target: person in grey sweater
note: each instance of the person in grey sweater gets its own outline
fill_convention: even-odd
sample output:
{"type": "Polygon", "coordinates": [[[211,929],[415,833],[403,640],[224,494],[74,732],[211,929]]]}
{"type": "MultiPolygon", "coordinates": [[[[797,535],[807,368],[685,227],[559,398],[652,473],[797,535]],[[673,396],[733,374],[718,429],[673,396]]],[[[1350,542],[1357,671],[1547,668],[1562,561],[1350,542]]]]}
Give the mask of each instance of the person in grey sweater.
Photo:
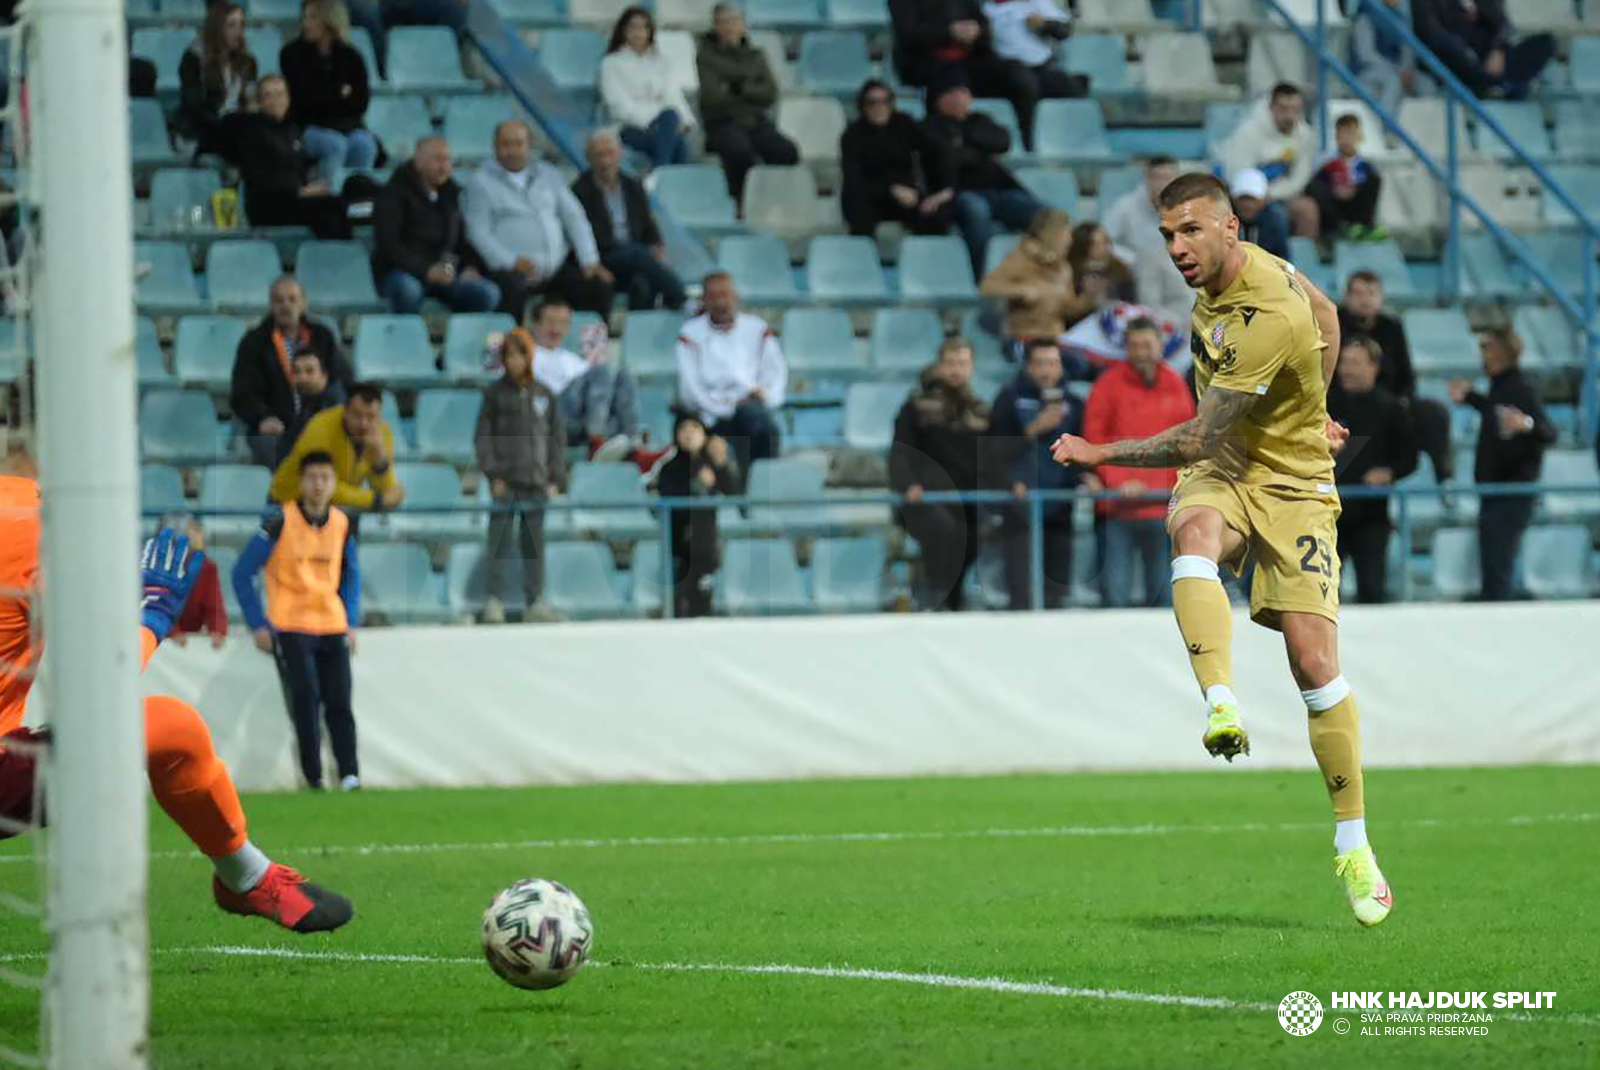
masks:
{"type": "Polygon", "coordinates": [[[530,297],[558,293],[574,307],[608,317],[612,308],[614,278],[602,263],[588,216],[557,169],[531,157],[531,129],[522,120],[509,120],[496,127],[493,158],[475,172],[462,193],[467,240],[484,263],[486,275],[501,288],[501,309],[520,321],[530,297]]]}
{"type": "Polygon", "coordinates": [[[491,514],[486,553],[491,571],[491,593],[484,610],[485,623],[503,622],[506,603],[514,600],[519,560],[528,621],[561,620],[559,614],[542,602],[545,506],[552,496],[558,496],[567,490],[566,434],[560,406],[555,396],[533,377],[534,343],[528,332],[518,327],[507,334],[501,354],[506,374],[486,388],[474,436],[478,467],[488,479],[495,505],[508,508],[491,514]],[[520,521],[519,551],[512,550],[511,534],[520,521]]]}

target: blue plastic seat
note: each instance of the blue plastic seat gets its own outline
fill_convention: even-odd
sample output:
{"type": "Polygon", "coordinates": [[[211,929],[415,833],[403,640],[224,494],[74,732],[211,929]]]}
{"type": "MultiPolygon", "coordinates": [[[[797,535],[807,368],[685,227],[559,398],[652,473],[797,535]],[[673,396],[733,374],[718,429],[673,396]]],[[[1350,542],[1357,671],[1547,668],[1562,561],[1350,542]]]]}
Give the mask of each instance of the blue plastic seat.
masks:
{"type": "Polygon", "coordinates": [[[471,464],[475,455],[474,436],[482,400],[481,391],[460,389],[431,389],[418,392],[415,423],[416,451],[419,456],[444,460],[456,464],[471,464]]]}
{"type": "Polygon", "coordinates": [[[872,71],[866,40],[861,32],[853,30],[816,30],[805,33],[801,39],[797,71],[799,85],[804,91],[819,94],[853,98],[872,71]]]}
{"type": "MultiPolygon", "coordinates": [[[[1545,123],[1543,104],[1530,101],[1483,101],[1482,106],[1487,114],[1502,126],[1528,156],[1538,160],[1547,160],[1555,155],[1555,147],[1545,123]]],[[[1482,155],[1501,160],[1510,160],[1514,158],[1505,141],[1481,121],[1476,127],[1476,144],[1478,152],[1482,155]]]]}
{"type": "Polygon", "coordinates": [[[594,30],[578,28],[546,30],[540,41],[539,58],[558,88],[567,93],[580,95],[591,100],[597,89],[600,63],[605,51],[606,40],[594,30]]]}
{"type": "Polygon", "coordinates": [[[1415,301],[1421,296],[1415,288],[1398,244],[1392,240],[1355,242],[1341,240],[1335,246],[1335,268],[1341,292],[1347,284],[1349,276],[1357,270],[1368,270],[1377,274],[1383,282],[1387,299],[1397,302],[1415,301]]]}
{"type": "Polygon", "coordinates": [[[263,313],[268,309],[271,284],[284,273],[277,247],[266,240],[231,240],[215,242],[208,247],[206,259],[206,275],[210,301],[213,307],[220,310],[263,313]]]}
{"type": "Polygon", "coordinates": [[[157,72],[156,88],[158,92],[175,93],[181,88],[179,69],[183,54],[195,40],[196,34],[194,29],[162,28],[144,28],[133,31],[130,43],[130,55],[143,57],[155,65],[157,72]]]}
{"type": "Polygon", "coordinates": [[[1434,533],[1432,544],[1432,586],[1439,597],[1450,600],[1462,600],[1478,593],[1481,587],[1478,535],[1476,528],[1442,528],[1434,533]]]}
{"type": "MultiPolygon", "coordinates": [[[[388,538],[398,541],[444,542],[482,539],[487,525],[486,515],[466,512],[449,513],[422,513],[409,511],[430,508],[460,508],[470,503],[463,494],[461,477],[453,464],[408,462],[395,464],[396,477],[405,489],[405,498],[400,508],[379,518],[386,522],[388,538]]],[[[369,522],[363,520],[362,537],[369,538],[369,522]]]]}
{"type": "Polygon", "coordinates": [[[810,243],[806,260],[809,292],[815,301],[845,305],[887,303],[890,299],[890,291],[881,266],[877,245],[871,238],[829,235],[814,238],[810,243]]]}
{"type": "Polygon", "coordinates": [[[1579,36],[1572,39],[1569,65],[1572,87],[1576,91],[1582,94],[1600,94],[1600,36],[1579,36]]]}
{"type": "Polygon", "coordinates": [[[366,315],[359,321],[354,348],[354,366],[357,377],[397,386],[435,383],[441,378],[434,363],[436,359],[425,322],[418,315],[366,315]]]}
{"type": "Polygon", "coordinates": [[[599,534],[620,539],[643,537],[656,531],[656,524],[647,507],[648,499],[638,468],[630,463],[605,463],[581,462],[573,466],[570,483],[570,500],[575,507],[571,515],[571,530],[577,535],[599,534]]]}
{"type": "Polygon", "coordinates": [[[459,49],[455,33],[448,28],[435,26],[403,26],[390,29],[388,38],[387,69],[389,87],[397,91],[429,93],[436,92],[463,92],[472,90],[478,85],[467,78],[461,66],[459,49]]]}
{"type": "Polygon", "coordinates": [[[489,0],[490,5],[504,21],[517,26],[551,27],[568,25],[567,5],[564,0],[489,0]]]}
{"type": "Polygon", "coordinates": [[[152,390],[145,393],[141,401],[139,415],[140,447],[144,458],[151,461],[170,461],[176,463],[212,460],[217,454],[218,420],[210,395],[203,391],[169,390],[152,390]]]}
{"type": "Polygon", "coordinates": [[[1208,159],[1220,161],[1222,145],[1230,138],[1244,117],[1246,105],[1232,102],[1211,102],[1206,105],[1203,122],[1203,130],[1208,159]]]}
{"type": "Polygon", "coordinates": [[[494,130],[504,121],[514,119],[527,120],[527,116],[509,94],[492,94],[480,96],[457,96],[450,99],[445,108],[443,130],[458,166],[471,166],[493,157],[494,130]]]}
{"type": "Polygon", "coordinates": [[[1488,234],[1463,234],[1460,239],[1462,296],[1486,299],[1510,296],[1521,292],[1522,288],[1515,279],[1510,264],[1498,242],[1488,234]]]}
{"type": "Polygon", "coordinates": [[[892,441],[893,426],[898,413],[907,400],[910,392],[908,383],[877,383],[853,383],[847,392],[845,410],[845,440],[852,449],[879,451],[887,449],[892,441]]]}
{"type": "Polygon", "coordinates": [[[1580,524],[1568,525],[1534,525],[1527,530],[1522,547],[1522,574],[1524,587],[1537,598],[1556,599],[1590,598],[1596,589],[1596,572],[1593,540],[1587,527],[1580,524]]]}
{"type": "Polygon", "coordinates": [[[177,152],[173,149],[168,133],[165,117],[159,102],[148,98],[132,99],[129,106],[130,146],[132,163],[137,167],[148,167],[177,162],[177,152]]]}
{"type": "Polygon", "coordinates": [[[789,30],[805,30],[823,26],[826,21],[823,15],[821,0],[746,0],[745,9],[748,24],[753,27],[789,30]]]}
{"type": "Polygon", "coordinates": [[[440,621],[450,617],[441,579],[433,573],[429,556],[424,546],[407,543],[390,543],[363,546],[360,555],[360,573],[363,615],[377,614],[394,623],[440,621]]]}
{"type": "Polygon", "coordinates": [[[687,227],[710,232],[730,232],[742,229],[736,218],[736,206],[729,193],[722,171],[715,166],[700,164],[662,166],[652,172],[655,194],[678,221],[687,227]]]}
{"type": "Polygon", "coordinates": [[[382,305],[374,286],[369,258],[365,247],[356,241],[307,241],[299,247],[295,263],[295,272],[307,294],[311,295],[320,309],[341,311],[366,311],[380,309],[382,305]]]}
{"type": "Polygon", "coordinates": [[[673,444],[675,418],[672,410],[673,390],[665,386],[639,386],[636,391],[641,426],[648,436],[648,441],[653,448],[660,449],[673,444]]]}
{"type": "Polygon", "coordinates": [[[871,334],[872,362],[877,369],[914,373],[934,362],[945,336],[943,325],[938,314],[931,310],[918,308],[910,309],[890,308],[878,310],[874,315],[871,334]]]}
{"type": "Polygon", "coordinates": [[[827,19],[831,25],[842,28],[847,27],[869,30],[882,30],[891,23],[887,0],[828,0],[827,19]]]}
{"type": "Polygon", "coordinates": [[[239,344],[250,325],[236,318],[217,316],[188,316],[178,321],[174,349],[174,366],[176,378],[185,386],[196,386],[218,393],[228,391],[239,344]]]}
{"type": "Polygon", "coordinates": [[[198,208],[202,227],[211,227],[213,220],[211,198],[221,187],[220,176],[211,169],[179,168],[159,170],[152,178],[150,202],[150,230],[161,233],[194,229],[196,209],[198,208]]]}
{"type": "Polygon", "coordinates": [[[1561,159],[1575,161],[1592,161],[1600,159],[1600,125],[1593,121],[1592,111],[1593,105],[1583,101],[1568,100],[1559,102],[1555,105],[1555,136],[1557,152],[1561,159]]]}
{"type": "Polygon", "coordinates": [[[1040,159],[1072,163],[1105,161],[1116,158],[1107,138],[1104,118],[1098,103],[1091,99],[1064,100],[1052,99],[1041,101],[1035,114],[1034,133],[1035,155],[1040,159]]]}
{"type": "Polygon", "coordinates": [[[659,377],[675,376],[677,372],[676,353],[677,338],[684,322],[684,313],[668,310],[631,312],[628,316],[621,344],[622,361],[633,377],[659,377]]]}
{"type": "Polygon", "coordinates": [[[870,371],[856,342],[850,317],[845,311],[829,308],[795,308],[785,313],[782,323],[782,346],[791,373],[808,373],[814,375],[843,375],[864,374],[870,371]]]}
{"type": "MultiPolygon", "coordinates": [[[[477,543],[454,543],[447,552],[445,574],[445,599],[452,615],[458,618],[474,616],[483,610],[489,593],[491,565],[487,558],[485,545],[477,543]]],[[[523,602],[519,584],[516,607],[520,608],[523,602]]]]}
{"type": "Polygon", "coordinates": [[[1575,330],[1564,311],[1557,307],[1521,306],[1513,314],[1513,326],[1528,348],[1524,363],[1531,369],[1554,371],[1558,369],[1575,369],[1580,362],[1575,330]]]}
{"type": "Polygon", "coordinates": [[[1553,449],[1547,451],[1544,457],[1540,475],[1541,484],[1556,486],[1597,487],[1593,492],[1554,494],[1545,494],[1541,501],[1541,512],[1546,517],[1554,519],[1591,521],[1600,516],[1600,475],[1597,475],[1595,452],[1591,449],[1553,449]]]}
{"type": "Polygon", "coordinates": [[[784,506],[783,502],[814,501],[822,497],[826,473],[825,466],[809,460],[792,458],[755,460],[748,475],[745,493],[752,503],[749,512],[749,527],[755,530],[781,533],[826,525],[827,510],[815,504],[784,506]]]}
{"type": "Polygon", "coordinates": [[[722,239],[717,250],[719,265],[731,274],[743,301],[752,305],[790,304],[798,302],[800,298],[789,262],[788,249],[782,241],[769,235],[735,236],[722,239]]]}
{"type": "Polygon", "coordinates": [[[141,311],[152,314],[180,314],[203,311],[204,307],[193,271],[187,246],[174,242],[137,242],[135,246],[134,263],[148,263],[151,267],[150,273],[136,283],[137,303],[141,311]]]}
{"type": "Polygon", "coordinates": [[[407,159],[412,155],[417,141],[434,133],[432,122],[424,99],[418,96],[378,95],[372,98],[365,116],[366,126],[383,144],[392,158],[399,160],[407,159]]]}
{"type": "Polygon", "coordinates": [[[584,541],[567,541],[546,545],[545,582],[542,598],[553,608],[573,620],[615,618],[624,616],[625,605],[617,589],[615,565],[608,549],[602,544],[584,541]]]}
{"type": "Polygon", "coordinates": [[[1129,77],[1125,38],[1118,34],[1096,33],[1075,34],[1064,43],[1061,49],[1061,64],[1068,72],[1090,76],[1092,90],[1096,95],[1127,92],[1132,88],[1129,77]]]}
{"type": "Polygon", "coordinates": [[[964,243],[958,238],[951,236],[913,236],[905,239],[900,248],[899,263],[901,296],[908,302],[942,304],[976,303],[977,297],[970,256],[964,243]]]}
{"type": "Polygon", "coordinates": [[[1010,137],[1010,147],[1005,158],[1013,161],[1026,157],[1022,135],[1013,105],[1009,100],[1001,98],[980,98],[973,101],[971,110],[984,114],[1004,129],[1010,137]]]}
{"type": "Polygon", "coordinates": [[[725,547],[722,566],[716,577],[714,604],[723,612],[735,615],[782,615],[814,612],[815,605],[806,594],[792,544],[786,539],[730,539],[725,547]]]}
{"type": "Polygon", "coordinates": [[[203,525],[211,540],[238,543],[248,540],[261,525],[260,514],[266,508],[273,472],[259,465],[215,464],[202,468],[197,508],[202,511],[218,509],[229,510],[249,510],[248,514],[231,516],[204,516],[203,525]]]}
{"type": "MultiPolygon", "coordinates": [[[[295,0],[249,0],[248,11],[250,18],[270,22],[286,22],[298,20],[301,5],[295,0]]],[[[162,3],[165,10],[166,3],[162,3]]],[[[258,61],[261,57],[257,54],[258,61]]]]}
{"type": "Polygon", "coordinates": [[[994,271],[1019,245],[1022,237],[1019,233],[1004,232],[991,235],[985,246],[984,265],[984,274],[994,271]]]}
{"type": "Polygon", "coordinates": [[[886,552],[882,538],[875,536],[817,539],[812,546],[810,560],[813,598],[819,610],[830,613],[853,612],[875,612],[883,608],[886,552]]]}
{"type": "MultiPolygon", "coordinates": [[[[1600,175],[1592,165],[1578,165],[1567,164],[1550,167],[1551,178],[1576,202],[1591,223],[1600,223],[1600,175]]],[[[1544,220],[1553,226],[1579,226],[1579,219],[1547,188],[1541,199],[1544,220]]]]}
{"type": "Polygon", "coordinates": [[[496,333],[503,334],[516,326],[515,318],[503,313],[459,313],[451,316],[447,326],[444,344],[444,368],[446,377],[469,382],[486,382],[493,376],[486,368],[488,335],[496,333]]]}
{"type": "Polygon", "coordinates": [[[1419,375],[1473,374],[1481,365],[1477,341],[1463,312],[1458,309],[1414,309],[1404,313],[1403,321],[1415,368],[1419,375]]]}
{"type": "MultiPolygon", "coordinates": [[[[190,508],[185,495],[181,472],[177,468],[163,464],[143,464],[140,470],[140,513],[156,511],[161,514],[186,511],[190,508]]],[[[142,530],[149,533],[154,531],[160,517],[149,517],[142,520],[142,530]]]]}
{"type": "Polygon", "coordinates": [[[1034,167],[1019,169],[1016,173],[1016,179],[1042,204],[1064,212],[1074,219],[1080,218],[1080,190],[1075,173],[1068,169],[1034,167]]]}
{"type": "Polygon", "coordinates": [[[138,383],[141,388],[155,386],[176,386],[173,375],[166,367],[154,321],[145,315],[136,318],[135,350],[138,383]]]}
{"type": "Polygon", "coordinates": [[[630,588],[629,603],[631,609],[635,614],[643,616],[660,614],[663,608],[662,561],[662,544],[657,540],[639,540],[634,546],[630,556],[629,579],[630,588]]]}

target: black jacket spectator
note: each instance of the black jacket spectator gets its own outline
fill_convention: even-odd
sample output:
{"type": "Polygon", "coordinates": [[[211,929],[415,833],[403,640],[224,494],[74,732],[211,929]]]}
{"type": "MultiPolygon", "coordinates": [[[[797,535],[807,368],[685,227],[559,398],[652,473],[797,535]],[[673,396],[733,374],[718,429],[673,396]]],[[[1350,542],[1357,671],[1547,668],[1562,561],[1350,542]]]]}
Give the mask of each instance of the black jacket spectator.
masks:
{"type": "MultiPolygon", "coordinates": [[[[1348,339],[1358,335],[1366,335],[1378,343],[1383,353],[1377,383],[1394,397],[1402,401],[1414,396],[1416,388],[1416,377],[1403,324],[1399,318],[1381,311],[1369,321],[1363,322],[1346,308],[1341,306],[1338,315],[1341,339],[1348,339]]],[[[1328,402],[1330,411],[1343,391],[1336,376],[1328,389],[1328,402]]]]}
{"type": "MultiPolygon", "coordinates": [[[[678,415],[674,435],[676,445],[658,471],[655,482],[656,491],[664,498],[689,498],[739,495],[742,481],[731,451],[725,447],[715,450],[698,417],[687,413],[678,415]],[[692,452],[682,447],[685,423],[700,424],[700,449],[692,452]],[[721,456],[719,464],[714,454],[721,456]]],[[[716,507],[675,509],[670,519],[676,614],[684,617],[708,615],[711,611],[712,579],[720,563],[716,507]]]]}
{"type": "Polygon", "coordinates": [[[1487,396],[1475,391],[1467,393],[1465,403],[1478,410],[1482,416],[1475,458],[1474,477],[1477,483],[1538,482],[1544,450],[1557,441],[1557,431],[1547,416],[1535,390],[1519,369],[1513,367],[1493,377],[1487,396]],[[1501,435],[1497,413],[1500,406],[1516,408],[1534,420],[1531,432],[1508,436],[1501,435]]]}
{"type": "Polygon", "coordinates": [[[949,226],[953,203],[931,213],[922,213],[917,205],[907,207],[895,199],[890,187],[901,186],[914,190],[920,199],[938,191],[929,186],[928,169],[938,151],[923,126],[907,114],[893,110],[892,92],[886,84],[870,80],[858,95],[856,104],[863,114],[845,130],[840,143],[842,170],[841,210],[852,234],[871,237],[880,222],[899,221],[917,233],[943,233],[949,226]],[[887,96],[890,103],[868,106],[866,100],[880,101],[887,96]]]}
{"type": "Polygon", "coordinates": [[[893,59],[895,70],[903,84],[920,87],[926,85],[933,72],[946,65],[957,64],[972,68],[1000,62],[994,52],[990,27],[977,0],[890,0],[891,22],[894,36],[893,59]],[[950,35],[951,24],[963,20],[976,21],[983,29],[974,44],[964,46],[950,35]]]}
{"type": "MultiPolygon", "coordinates": [[[[1557,432],[1544,411],[1536,392],[1516,365],[1521,343],[1511,332],[1490,332],[1483,344],[1487,371],[1493,350],[1511,352],[1491,375],[1488,396],[1469,389],[1462,400],[1478,410],[1482,417],[1475,461],[1475,479],[1478,484],[1538,482],[1544,450],[1557,440],[1557,432]],[[1520,416],[1505,410],[1516,409],[1520,416]]],[[[1536,498],[1529,494],[1482,496],[1478,516],[1482,600],[1499,601],[1516,597],[1514,575],[1522,538],[1532,519],[1536,498]]]]}
{"type": "Polygon", "coordinates": [[[232,160],[234,155],[232,132],[225,119],[245,108],[246,96],[259,76],[257,61],[243,44],[244,10],[229,0],[210,4],[202,29],[179,62],[180,98],[173,124],[181,134],[197,142],[196,154],[215,153],[232,160]]]}
{"type": "Polygon", "coordinates": [[[742,35],[736,44],[725,44],[715,30],[702,38],[697,48],[697,71],[700,83],[699,105],[705,126],[706,148],[720,156],[732,198],[741,202],[747,171],[760,163],[787,167],[799,163],[798,147],[777,129],[770,115],[779,95],[777,83],[765,54],[742,35]]]}
{"type": "MultiPolygon", "coordinates": [[[[1328,399],[1329,415],[1350,430],[1349,443],[1337,459],[1338,468],[1337,483],[1343,486],[1362,486],[1373,469],[1388,468],[1396,482],[1415,471],[1418,463],[1418,447],[1409,415],[1399,399],[1380,385],[1365,394],[1340,393],[1336,399],[1331,393],[1328,399]]],[[[1347,523],[1359,524],[1380,523],[1387,529],[1389,509],[1385,498],[1348,499],[1342,505],[1341,528],[1347,523]]]]}
{"type": "Polygon", "coordinates": [[[445,256],[462,257],[468,253],[460,204],[461,186],[452,178],[440,187],[435,197],[430,198],[413,161],[408,161],[396,168],[378,196],[373,215],[375,250],[373,256],[374,273],[380,283],[390,271],[398,269],[419,279],[424,278],[431,267],[445,256]]]}
{"type": "Polygon", "coordinates": [[[999,159],[1011,150],[1011,138],[1006,129],[981,112],[971,111],[964,120],[958,120],[934,111],[925,119],[924,128],[932,148],[928,182],[935,191],[952,188],[958,191],[1021,189],[1021,185],[999,159]]]}
{"type": "Polygon", "coordinates": [[[588,217],[601,256],[624,244],[631,243],[654,247],[664,243],[650,207],[648,196],[640,182],[626,173],[619,176],[628,218],[628,234],[615,234],[611,216],[602,191],[592,172],[586,171],[573,183],[572,189],[588,217]]]}
{"type": "MultiPolygon", "coordinates": [[[[242,337],[237,350],[230,385],[230,405],[233,415],[253,431],[266,417],[276,417],[287,427],[292,426],[297,412],[296,396],[274,338],[275,328],[270,314],[242,337]]],[[[333,331],[321,322],[305,318],[302,323],[300,348],[313,350],[321,356],[328,375],[330,389],[347,387],[352,377],[333,331]]]]}
{"type": "Polygon", "coordinates": [[[1461,0],[1411,0],[1414,32],[1470,90],[1481,96],[1495,90],[1512,99],[1525,97],[1531,84],[1555,52],[1555,39],[1547,34],[1534,35],[1514,44],[1514,32],[1502,0],[1476,0],[1470,7],[1461,0]],[[1494,52],[1503,55],[1504,70],[1498,74],[1489,72],[1485,63],[1494,52]]]}
{"type": "Polygon", "coordinates": [[[299,38],[286,43],[280,54],[280,69],[289,86],[293,118],[302,127],[316,126],[347,133],[362,127],[370,99],[370,83],[364,60],[357,50],[341,41],[334,41],[329,53],[325,55],[309,41],[299,38]]]}
{"type": "Polygon", "coordinates": [[[276,122],[263,111],[237,117],[230,126],[235,134],[235,150],[243,183],[245,211],[252,226],[308,225],[319,238],[333,239],[348,238],[351,231],[343,201],[330,193],[302,195],[301,190],[313,180],[313,166],[304,153],[301,127],[288,118],[276,122]]]}

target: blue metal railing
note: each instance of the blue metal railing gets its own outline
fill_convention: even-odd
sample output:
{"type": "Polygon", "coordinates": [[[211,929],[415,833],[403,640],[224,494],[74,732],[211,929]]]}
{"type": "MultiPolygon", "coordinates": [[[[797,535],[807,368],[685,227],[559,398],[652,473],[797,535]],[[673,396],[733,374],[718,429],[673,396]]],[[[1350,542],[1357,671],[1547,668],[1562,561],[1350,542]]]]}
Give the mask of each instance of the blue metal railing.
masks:
{"type": "Polygon", "coordinates": [[[1586,364],[1580,400],[1584,438],[1592,440],[1600,423],[1600,399],[1595,382],[1600,369],[1600,329],[1596,323],[1597,304],[1595,262],[1600,245],[1600,227],[1543,164],[1528,153],[1392,9],[1373,0],[1359,0],[1355,13],[1368,12],[1406,43],[1423,66],[1446,88],[1447,160],[1443,168],[1429,155],[1332,51],[1329,45],[1325,6],[1336,0],[1320,0],[1313,31],[1299,25],[1278,0],[1262,0],[1317,58],[1319,124],[1327,137],[1328,75],[1333,73],[1363,102],[1449,192],[1450,200],[1443,268],[1446,299],[1455,299],[1460,293],[1460,212],[1464,206],[1550,295],[1583,336],[1586,364]],[[1520,239],[1502,226],[1460,186],[1460,153],[1457,109],[1463,107],[1505,143],[1511,152],[1578,221],[1585,236],[1582,303],[1574,301],[1520,239]]]}

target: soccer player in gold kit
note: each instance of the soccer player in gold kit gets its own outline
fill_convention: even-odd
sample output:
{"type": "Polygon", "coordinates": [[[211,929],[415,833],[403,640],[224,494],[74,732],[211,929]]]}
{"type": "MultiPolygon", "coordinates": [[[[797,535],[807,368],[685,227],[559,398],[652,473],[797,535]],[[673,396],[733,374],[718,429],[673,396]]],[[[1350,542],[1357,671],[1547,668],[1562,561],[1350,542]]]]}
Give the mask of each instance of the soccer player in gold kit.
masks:
{"type": "Polygon", "coordinates": [[[1229,759],[1250,749],[1231,682],[1232,617],[1217,565],[1240,568],[1248,555],[1257,565],[1251,593],[1251,619],[1283,633],[1290,667],[1307,707],[1311,745],[1335,810],[1335,867],[1360,924],[1379,925],[1389,914],[1394,900],[1366,838],[1358,711],[1338,662],[1337,633],[1339,562],[1335,550],[1340,501],[1334,483],[1333,456],[1349,433],[1327,417],[1325,398],[1340,347],[1336,306],[1289,264],[1242,240],[1226,185],[1211,175],[1191,172],[1168,184],[1158,198],[1161,229],[1170,257],[1198,296],[1191,319],[1199,410],[1194,418],[1149,438],[1096,445],[1067,434],[1054,443],[1053,455],[1060,464],[1181,468],[1167,521],[1174,547],[1172,580],[1174,612],[1210,714],[1202,742],[1210,753],[1229,759]]]}

